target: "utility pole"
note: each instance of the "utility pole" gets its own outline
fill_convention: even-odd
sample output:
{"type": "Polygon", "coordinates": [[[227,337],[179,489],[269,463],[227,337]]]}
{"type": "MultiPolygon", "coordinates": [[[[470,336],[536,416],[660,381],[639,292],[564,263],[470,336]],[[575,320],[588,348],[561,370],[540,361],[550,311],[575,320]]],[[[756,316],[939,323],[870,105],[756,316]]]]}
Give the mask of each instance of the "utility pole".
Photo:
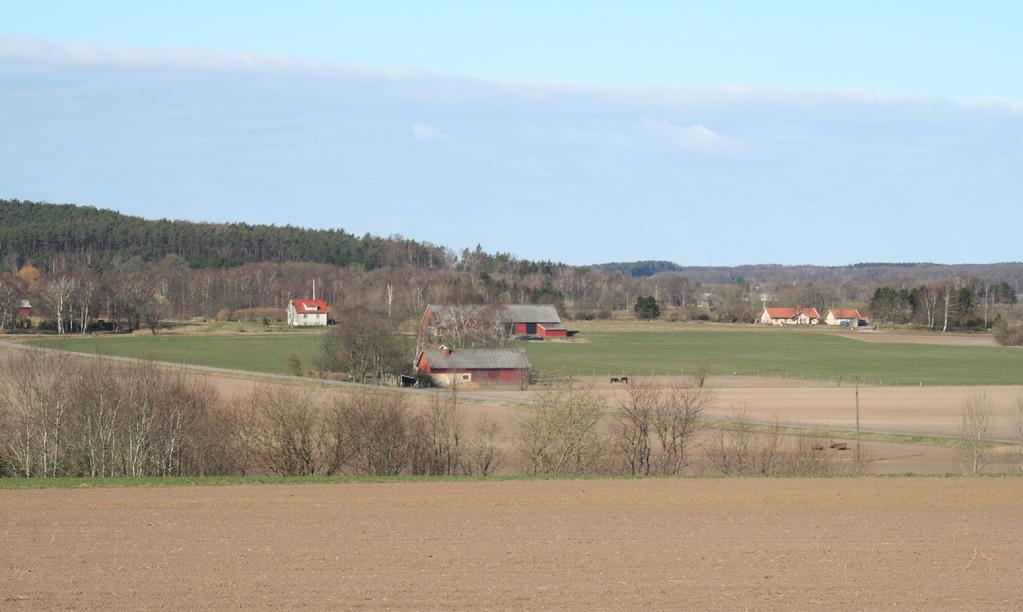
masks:
{"type": "Polygon", "coordinates": [[[856,460],[858,464],[861,458],[860,445],[860,421],[859,398],[859,376],[855,376],[855,403],[856,425],[856,460]]]}

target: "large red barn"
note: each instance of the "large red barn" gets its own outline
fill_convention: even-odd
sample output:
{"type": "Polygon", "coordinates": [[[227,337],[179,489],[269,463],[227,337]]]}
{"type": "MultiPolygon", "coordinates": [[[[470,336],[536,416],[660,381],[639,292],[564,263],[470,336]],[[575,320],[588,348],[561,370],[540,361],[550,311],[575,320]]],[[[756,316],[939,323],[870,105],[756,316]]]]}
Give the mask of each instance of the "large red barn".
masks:
{"type": "Polygon", "coordinates": [[[488,385],[525,385],[528,381],[531,365],[525,350],[512,348],[504,349],[453,349],[443,346],[436,349],[426,349],[421,352],[416,363],[416,372],[430,377],[433,382],[439,386],[488,385]]]}

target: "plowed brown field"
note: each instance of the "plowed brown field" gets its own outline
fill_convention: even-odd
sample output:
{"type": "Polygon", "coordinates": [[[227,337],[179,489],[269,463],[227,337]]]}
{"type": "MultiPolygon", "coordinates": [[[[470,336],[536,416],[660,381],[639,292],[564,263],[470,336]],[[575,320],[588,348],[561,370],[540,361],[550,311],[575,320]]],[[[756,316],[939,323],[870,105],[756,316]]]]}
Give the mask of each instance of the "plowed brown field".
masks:
{"type": "Polygon", "coordinates": [[[0,608],[224,608],[228,607],[461,608],[683,608],[1008,609],[1023,607],[1023,521],[1023,480],[1012,478],[858,478],[854,479],[764,479],[527,481],[18,490],[0,490],[0,608]]]}

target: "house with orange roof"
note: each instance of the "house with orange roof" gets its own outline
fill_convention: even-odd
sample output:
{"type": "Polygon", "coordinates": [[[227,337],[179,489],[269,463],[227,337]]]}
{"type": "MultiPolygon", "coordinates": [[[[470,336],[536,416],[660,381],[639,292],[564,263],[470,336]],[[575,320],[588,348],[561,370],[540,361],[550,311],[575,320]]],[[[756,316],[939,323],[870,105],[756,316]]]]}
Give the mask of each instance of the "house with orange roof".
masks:
{"type": "Polygon", "coordinates": [[[845,326],[852,327],[865,326],[869,324],[868,318],[862,315],[856,309],[830,309],[825,318],[825,324],[835,326],[845,326]]]}
{"type": "Polygon", "coordinates": [[[765,307],[759,319],[760,324],[783,325],[815,325],[820,323],[820,317],[816,308],[802,307],[765,307]]]}
{"type": "Polygon", "coordinates": [[[287,309],[287,320],[289,325],[294,326],[327,326],[330,310],[325,301],[318,299],[294,299],[289,302],[287,309]]]}

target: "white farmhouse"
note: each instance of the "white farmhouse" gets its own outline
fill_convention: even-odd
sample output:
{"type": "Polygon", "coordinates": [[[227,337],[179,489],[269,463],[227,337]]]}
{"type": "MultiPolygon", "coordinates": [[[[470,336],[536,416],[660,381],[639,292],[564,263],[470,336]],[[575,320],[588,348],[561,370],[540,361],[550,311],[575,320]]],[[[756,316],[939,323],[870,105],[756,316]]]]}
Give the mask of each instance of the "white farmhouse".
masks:
{"type": "Polygon", "coordinates": [[[818,312],[815,308],[806,308],[802,307],[796,308],[783,307],[771,308],[765,307],[759,319],[760,324],[785,325],[815,325],[819,323],[820,319],[818,312]]]}
{"type": "Polygon", "coordinates": [[[323,300],[315,299],[294,299],[289,302],[287,310],[287,320],[289,325],[294,326],[326,326],[328,323],[329,308],[323,300]]]}
{"type": "Polygon", "coordinates": [[[854,309],[830,309],[826,316],[825,321],[826,325],[851,327],[866,326],[869,322],[867,318],[854,309]]]}

